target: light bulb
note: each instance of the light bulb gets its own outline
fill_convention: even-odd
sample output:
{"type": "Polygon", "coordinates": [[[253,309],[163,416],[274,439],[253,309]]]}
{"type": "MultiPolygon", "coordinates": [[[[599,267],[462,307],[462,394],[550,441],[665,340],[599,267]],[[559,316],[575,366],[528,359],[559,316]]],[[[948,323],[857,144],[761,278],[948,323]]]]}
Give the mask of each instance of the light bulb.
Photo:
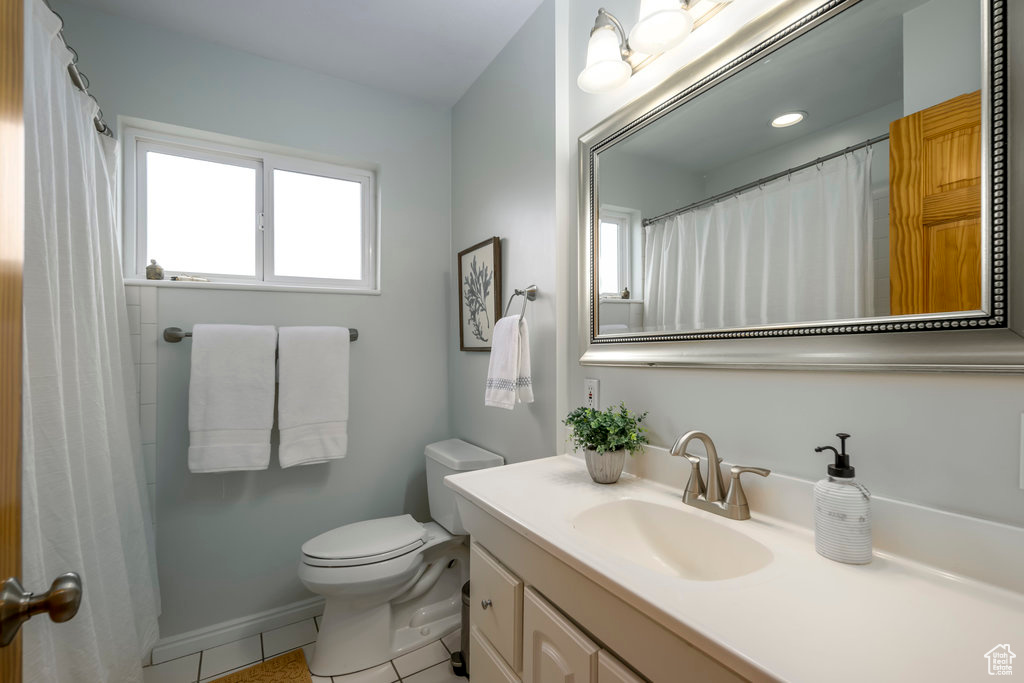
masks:
{"type": "Polygon", "coordinates": [[[777,128],[783,128],[798,124],[804,120],[806,116],[806,112],[797,111],[780,114],[771,120],[771,126],[777,128]]]}
{"type": "Polygon", "coordinates": [[[593,31],[588,43],[586,66],[579,75],[577,81],[578,87],[585,92],[595,94],[609,91],[627,82],[632,72],[631,68],[622,58],[618,36],[612,26],[604,26],[593,31]]]}
{"type": "Polygon", "coordinates": [[[639,18],[637,23],[629,33],[629,44],[632,49],[649,55],[658,55],[683,41],[691,32],[694,21],[692,15],[682,8],[678,0],[641,0],[639,18]]]}

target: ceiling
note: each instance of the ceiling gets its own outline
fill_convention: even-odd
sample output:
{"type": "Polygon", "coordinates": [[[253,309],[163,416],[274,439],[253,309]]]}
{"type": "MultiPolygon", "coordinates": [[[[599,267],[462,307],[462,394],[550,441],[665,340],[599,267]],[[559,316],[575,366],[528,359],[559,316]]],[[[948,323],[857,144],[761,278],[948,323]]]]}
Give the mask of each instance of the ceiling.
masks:
{"type": "Polygon", "coordinates": [[[604,155],[628,154],[669,163],[686,172],[702,174],[837,125],[852,118],[902,99],[902,24],[898,13],[876,12],[867,17],[850,10],[848,15],[841,16],[739,73],[707,93],[608,150],[604,155]],[[809,112],[805,122],[782,130],[768,126],[774,116],[787,111],[809,112]]]}
{"type": "Polygon", "coordinates": [[[428,3],[404,0],[149,0],[71,0],[78,4],[193,36],[270,59],[288,63],[359,83],[447,106],[454,105],[538,7],[541,0],[434,0],[428,3]]]}

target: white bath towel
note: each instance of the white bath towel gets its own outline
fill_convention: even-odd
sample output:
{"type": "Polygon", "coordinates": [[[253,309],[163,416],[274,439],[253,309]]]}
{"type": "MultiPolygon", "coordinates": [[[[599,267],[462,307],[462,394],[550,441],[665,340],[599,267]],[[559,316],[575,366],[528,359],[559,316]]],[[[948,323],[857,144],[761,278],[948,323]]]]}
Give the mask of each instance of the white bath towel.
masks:
{"type": "Polygon", "coordinates": [[[502,318],[495,324],[486,384],[485,405],[512,410],[516,402],[523,403],[532,403],[533,399],[528,326],[525,318],[521,319],[519,314],[502,318]]]}
{"type": "Polygon", "coordinates": [[[347,426],[349,407],[349,331],[346,327],[318,327],[281,327],[279,337],[279,383],[278,424],[281,438],[279,456],[281,467],[319,463],[347,455],[347,426]]]}
{"type": "Polygon", "coordinates": [[[212,472],[267,469],[270,458],[270,436],[273,420],[275,377],[275,352],[277,333],[275,326],[197,324],[193,328],[190,383],[189,388],[189,420],[190,438],[188,458],[189,469],[193,472],[212,472]]]}

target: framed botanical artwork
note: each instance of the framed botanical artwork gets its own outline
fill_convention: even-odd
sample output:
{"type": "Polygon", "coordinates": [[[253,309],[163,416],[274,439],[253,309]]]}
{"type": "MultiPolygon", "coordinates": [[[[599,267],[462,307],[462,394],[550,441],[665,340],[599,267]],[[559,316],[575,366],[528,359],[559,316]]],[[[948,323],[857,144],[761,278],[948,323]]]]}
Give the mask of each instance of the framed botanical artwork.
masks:
{"type": "Polygon", "coordinates": [[[460,347],[461,351],[490,351],[494,326],[501,314],[501,261],[500,238],[492,237],[458,253],[460,347]]]}

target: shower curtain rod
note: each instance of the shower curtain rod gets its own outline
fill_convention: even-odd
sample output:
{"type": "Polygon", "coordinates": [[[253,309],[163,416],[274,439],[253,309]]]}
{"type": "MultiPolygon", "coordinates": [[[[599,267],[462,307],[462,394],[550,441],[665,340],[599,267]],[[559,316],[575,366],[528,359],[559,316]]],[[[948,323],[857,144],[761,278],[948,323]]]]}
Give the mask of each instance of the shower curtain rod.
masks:
{"type": "Polygon", "coordinates": [[[763,184],[816,165],[856,150],[873,145],[889,138],[889,134],[887,133],[840,150],[836,152],[820,157],[810,162],[779,172],[714,196],[642,221],[642,225],[646,227],[654,223],[721,200],[757,187],[763,184]]]}
{"type": "Polygon", "coordinates": [[[63,33],[64,19],[50,4],[48,0],[42,0],[47,8],[57,16],[61,23],[61,27],[57,34],[66,47],[73,54],[73,59],[68,65],[68,72],[73,85],[96,103],[98,113],[94,116],[93,125],[98,132],[109,137],[113,137],[112,131],[103,119],[103,113],[98,101],[88,90],[89,80],[85,74],[79,70],[77,64],[79,56],[76,50],[70,46],[63,33]]]}

